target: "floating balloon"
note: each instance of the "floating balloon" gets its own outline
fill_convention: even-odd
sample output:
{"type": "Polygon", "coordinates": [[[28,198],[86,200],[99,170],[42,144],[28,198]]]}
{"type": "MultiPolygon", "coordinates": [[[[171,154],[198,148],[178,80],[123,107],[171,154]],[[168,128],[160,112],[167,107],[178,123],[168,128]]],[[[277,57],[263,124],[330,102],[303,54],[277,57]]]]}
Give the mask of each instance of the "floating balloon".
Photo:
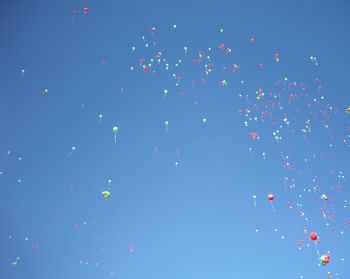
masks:
{"type": "Polygon", "coordinates": [[[273,194],[269,194],[267,197],[270,202],[271,206],[273,212],[275,213],[276,211],[273,204],[274,196],[273,194]]]}
{"type": "Polygon", "coordinates": [[[328,197],[324,194],[322,194],[321,199],[326,200],[328,200],[328,197]]]}
{"type": "Polygon", "coordinates": [[[48,92],[48,89],[43,89],[45,90],[42,90],[40,94],[41,96],[45,96],[48,92]]]}
{"type": "Polygon", "coordinates": [[[202,120],[203,124],[206,124],[207,120],[208,119],[204,118],[202,120]]]}
{"type": "Polygon", "coordinates": [[[83,11],[85,14],[89,12],[89,8],[85,7],[83,10],[83,11]]]}
{"type": "Polygon", "coordinates": [[[184,49],[184,54],[187,54],[188,52],[188,47],[185,46],[184,49]]]}
{"type": "Polygon", "coordinates": [[[255,39],[256,38],[252,37],[250,39],[250,44],[253,45],[254,45],[255,41],[255,39]]]}
{"type": "Polygon", "coordinates": [[[349,107],[345,109],[345,113],[346,113],[350,114],[350,107],[349,107]]]}
{"type": "Polygon", "coordinates": [[[168,131],[169,123],[169,121],[165,121],[164,123],[165,125],[166,131],[168,131]]]}
{"type": "Polygon", "coordinates": [[[315,232],[311,232],[309,236],[310,236],[310,239],[314,241],[318,239],[318,234],[315,232]]]}
{"type": "Polygon", "coordinates": [[[110,196],[110,192],[108,191],[104,191],[101,193],[103,198],[106,199],[108,199],[110,196]]]}
{"type": "Polygon", "coordinates": [[[72,146],[71,151],[69,154],[70,157],[76,149],[76,147],[74,146],[72,146]]]}
{"type": "Polygon", "coordinates": [[[274,58],[275,56],[276,63],[277,61],[278,63],[280,58],[279,53],[275,53],[274,58]]]}
{"type": "Polygon", "coordinates": [[[116,142],[117,132],[118,134],[119,128],[115,126],[114,128],[113,126],[114,138],[114,142],[116,142]]]}
{"type": "Polygon", "coordinates": [[[323,265],[327,265],[330,261],[330,257],[327,253],[326,255],[322,255],[319,259],[321,264],[323,265]]]}
{"type": "Polygon", "coordinates": [[[221,83],[221,84],[223,87],[227,86],[228,82],[226,80],[222,80],[221,83]]]}

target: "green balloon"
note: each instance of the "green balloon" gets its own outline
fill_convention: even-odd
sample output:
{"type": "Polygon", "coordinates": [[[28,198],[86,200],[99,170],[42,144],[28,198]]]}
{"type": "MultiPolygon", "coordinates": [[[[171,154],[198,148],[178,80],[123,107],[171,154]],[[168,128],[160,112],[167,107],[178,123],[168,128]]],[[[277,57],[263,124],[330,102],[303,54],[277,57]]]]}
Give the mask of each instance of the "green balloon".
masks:
{"type": "Polygon", "coordinates": [[[118,127],[113,127],[113,131],[115,134],[118,133],[118,129],[119,131],[118,127]]]}

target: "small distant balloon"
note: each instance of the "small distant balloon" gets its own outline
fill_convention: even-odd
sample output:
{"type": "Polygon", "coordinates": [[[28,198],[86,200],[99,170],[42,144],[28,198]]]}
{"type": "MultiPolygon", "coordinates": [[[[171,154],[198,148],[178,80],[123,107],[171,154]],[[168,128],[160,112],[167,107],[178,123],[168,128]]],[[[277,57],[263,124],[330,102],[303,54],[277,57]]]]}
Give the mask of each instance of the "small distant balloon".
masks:
{"type": "Polygon", "coordinates": [[[110,196],[111,195],[109,191],[104,191],[101,193],[103,198],[106,199],[108,199],[110,196]]]}
{"type": "Polygon", "coordinates": [[[349,107],[345,109],[345,113],[350,114],[350,107],[349,107]]]}
{"type": "Polygon", "coordinates": [[[83,10],[83,11],[85,14],[89,12],[89,8],[85,7],[83,10]]]}
{"type": "Polygon", "coordinates": [[[273,202],[274,198],[275,198],[273,194],[269,194],[267,197],[270,202],[271,206],[273,212],[275,213],[276,211],[274,207],[273,202]]]}
{"type": "Polygon", "coordinates": [[[221,83],[221,84],[223,87],[227,86],[228,82],[226,80],[222,80],[221,83]]]}
{"type": "Polygon", "coordinates": [[[207,120],[208,119],[204,118],[202,120],[203,124],[206,124],[207,120]]]}
{"type": "Polygon", "coordinates": [[[116,142],[117,134],[119,130],[119,128],[115,126],[114,128],[113,126],[114,138],[114,142],[116,142]]]}
{"type": "Polygon", "coordinates": [[[169,121],[165,121],[164,123],[165,125],[166,131],[168,131],[169,125],[169,121]]]}
{"type": "Polygon", "coordinates": [[[254,45],[255,41],[255,39],[256,38],[252,37],[250,39],[250,44],[253,45],[254,45]]]}
{"type": "Polygon", "coordinates": [[[315,241],[316,240],[318,239],[318,234],[315,232],[311,232],[309,236],[311,240],[315,241]]]}
{"type": "Polygon", "coordinates": [[[279,63],[280,57],[279,53],[276,52],[274,56],[277,63],[278,61],[279,63]]]}
{"type": "Polygon", "coordinates": [[[321,261],[319,262],[323,265],[327,265],[330,261],[330,257],[327,253],[326,255],[322,255],[319,260],[321,261]]]}
{"type": "Polygon", "coordinates": [[[71,156],[76,149],[76,147],[74,146],[71,147],[71,153],[70,151],[69,156],[71,156]]]}

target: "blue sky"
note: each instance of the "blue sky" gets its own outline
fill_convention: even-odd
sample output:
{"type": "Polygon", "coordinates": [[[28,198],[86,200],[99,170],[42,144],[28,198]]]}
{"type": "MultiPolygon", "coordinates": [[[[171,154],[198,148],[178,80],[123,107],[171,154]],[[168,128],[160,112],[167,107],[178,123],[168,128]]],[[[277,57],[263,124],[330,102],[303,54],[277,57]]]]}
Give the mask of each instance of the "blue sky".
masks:
{"type": "Polygon", "coordinates": [[[347,76],[350,59],[348,30],[350,5],[345,1],[148,1],[32,1],[1,2],[0,17],[2,35],[0,73],[0,192],[0,240],[3,248],[0,254],[0,278],[24,278],[153,278],[283,278],[288,279],[349,278],[349,225],[344,224],[349,220],[349,116],[343,112],[350,105],[347,76]],[[318,231],[320,254],[331,254],[331,263],[320,267],[314,243],[305,238],[310,231],[318,231]],[[271,135],[277,128],[283,139],[278,144],[271,135]],[[263,109],[273,112],[273,118],[260,119],[263,109]],[[313,126],[310,133],[301,132],[309,118],[313,126]],[[255,91],[261,87],[266,96],[258,101],[255,91]],[[276,81],[297,85],[284,90],[276,81]],[[111,197],[105,201],[100,194],[110,189],[111,197]],[[292,106],[288,101],[291,93],[299,98],[292,106]],[[112,129],[115,125],[120,129],[115,143],[112,129]],[[274,193],[273,209],[265,196],[274,193]],[[258,132],[260,140],[249,138],[249,132],[258,132]],[[204,64],[213,69],[210,75],[204,75],[204,64]],[[232,72],[232,63],[242,66],[236,74],[232,72]],[[317,56],[318,66],[311,62],[309,56],[317,56]],[[201,62],[193,63],[199,54],[205,55],[201,62]],[[319,198],[324,193],[331,199],[325,202],[319,198]],[[280,123],[287,114],[291,124],[280,123]],[[283,105],[281,109],[271,108],[270,103],[283,105]],[[159,51],[162,58],[159,64],[154,60],[159,51]],[[239,111],[245,109],[252,111],[247,117],[239,111]],[[152,64],[148,71],[142,71],[142,65],[152,64]],[[284,163],[289,163],[296,168],[285,169],[284,163]],[[283,127],[273,126],[274,117],[283,127]],[[273,58],[276,51],[280,56],[279,63],[273,58]],[[322,217],[321,207],[328,213],[327,218],[322,217]],[[306,240],[299,250],[298,240],[306,240]],[[258,196],[255,207],[252,195],[258,196]],[[249,43],[252,36],[255,40],[254,46],[249,43]],[[227,79],[227,87],[219,84],[227,79]],[[253,110],[256,103],[262,110],[253,110]],[[169,121],[168,132],[164,124],[169,121]],[[164,99],[165,88],[169,93],[164,99]]]}

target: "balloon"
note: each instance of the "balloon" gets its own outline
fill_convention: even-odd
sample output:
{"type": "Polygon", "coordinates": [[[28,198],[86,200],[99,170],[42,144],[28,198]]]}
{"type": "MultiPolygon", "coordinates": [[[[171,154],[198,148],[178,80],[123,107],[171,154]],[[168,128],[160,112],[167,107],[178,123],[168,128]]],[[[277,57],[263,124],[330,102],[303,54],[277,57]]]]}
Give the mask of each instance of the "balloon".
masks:
{"type": "Polygon", "coordinates": [[[273,201],[274,199],[274,195],[273,194],[269,194],[267,198],[268,198],[269,201],[273,201]]]}
{"type": "Polygon", "coordinates": [[[252,37],[250,39],[250,43],[252,46],[255,42],[255,39],[256,38],[252,37]]]}
{"type": "Polygon", "coordinates": [[[88,9],[87,7],[83,9],[83,11],[85,14],[89,12],[89,7],[88,9]]]}
{"type": "Polygon", "coordinates": [[[309,236],[310,236],[310,239],[314,241],[318,239],[318,234],[315,232],[311,232],[309,236]]]}
{"type": "Polygon", "coordinates": [[[279,62],[279,53],[275,53],[274,57],[275,57],[276,62],[279,62]]]}
{"type": "Polygon", "coordinates": [[[67,155],[70,156],[71,156],[76,149],[76,148],[77,147],[73,146],[71,148],[71,152],[67,155]]]}
{"type": "Polygon", "coordinates": [[[322,255],[319,260],[321,261],[319,262],[323,265],[327,265],[328,264],[330,260],[330,256],[326,254],[327,255],[322,255]]]}
{"type": "Polygon", "coordinates": [[[349,107],[345,109],[345,113],[350,113],[350,107],[349,107]]]}
{"type": "Polygon", "coordinates": [[[321,199],[326,200],[328,200],[328,197],[324,194],[322,194],[321,199]]]}
{"type": "Polygon", "coordinates": [[[104,191],[101,193],[104,199],[108,199],[110,196],[110,192],[108,191],[104,191]]]}
{"type": "Polygon", "coordinates": [[[116,137],[119,130],[119,128],[115,126],[114,128],[113,126],[113,131],[115,135],[114,136],[114,142],[116,142],[116,137]]]}
{"type": "Polygon", "coordinates": [[[257,196],[255,195],[251,196],[253,197],[254,203],[254,207],[256,207],[256,202],[257,196]]]}

